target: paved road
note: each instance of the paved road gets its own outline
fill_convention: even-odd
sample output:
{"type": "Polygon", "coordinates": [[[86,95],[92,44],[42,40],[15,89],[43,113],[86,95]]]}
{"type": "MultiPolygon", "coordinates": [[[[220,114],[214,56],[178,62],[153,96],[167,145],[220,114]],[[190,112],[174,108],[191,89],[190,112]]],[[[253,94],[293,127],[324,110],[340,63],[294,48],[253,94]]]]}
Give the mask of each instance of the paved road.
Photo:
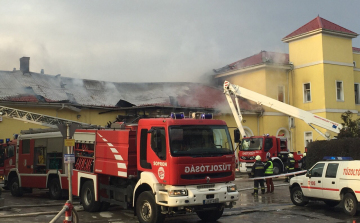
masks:
{"type": "MultiPolygon", "coordinates": [[[[245,176],[236,179],[236,183],[240,192],[240,199],[234,208],[225,210],[223,217],[219,219],[218,223],[225,223],[234,221],[247,223],[272,222],[282,223],[295,222],[315,222],[320,223],[339,222],[360,223],[360,215],[353,218],[345,215],[339,206],[332,208],[327,207],[323,202],[312,202],[305,207],[297,207],[293,205],[290,200],[288,187],[283,183],[283,179],[276,179],[274,183],[281,186],[275,188],[275,193],[260,195],[255,198],[251,195],[252,182],[245,176]]],[[[16,223],[39,222],[49,222],[61,208],[65,200],[56,201],[48,200],[47,190],[34,190],[32,194],[26,194],[20,198],[14,197],[8,192],[3,192],[2,196],[5,200],[5,206],[10,205],[14,208],[3,210],[0,209],[0,222],[12,222],[16,223]],[[22,217],[17,216],[20,214],[28,214],[35,213],[34,216],[22,217]],[[16,205],[37,205],[34,207],[13,207],[16,205]],[[39,212],[47,212],[47,214],[36,214],[39,212]]],[[[137,218],[133,216],[131,211],[122,210],[116,206],[109,207],[109,211],[96,213],[89,213],[81,210],[81,206],[77,205],[78,212],[81,222],[101,222],[124,223],[137,222],[137,218]]],[[[187,214],[189,215],[171,216],[166,219],[166,223],[170,223],[201,222],[195,214],[187,214]]],[[[57,221],[62,223],[62,220],[57,221]]],[[[75,202],[79,200],[75,199],[75,202]]]]}

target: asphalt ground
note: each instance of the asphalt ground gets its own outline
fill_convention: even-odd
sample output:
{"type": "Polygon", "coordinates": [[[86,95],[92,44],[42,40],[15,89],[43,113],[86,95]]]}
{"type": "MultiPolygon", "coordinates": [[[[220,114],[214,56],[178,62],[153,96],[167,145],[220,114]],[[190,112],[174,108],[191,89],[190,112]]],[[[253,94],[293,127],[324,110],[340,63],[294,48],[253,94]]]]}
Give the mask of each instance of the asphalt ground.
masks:
{"type": "MultiPolygon", "coordinates": [[[[360,216],[351,217],[344,214],[340,205],[331,209],[322,202],[310,202],[306,207],[300,207],[294,206],[291,202],[288,184],[284,182],[284,178],[278,178],[274,179],[275,189],[275,193],[265,194],[260,194],[256,197],[252,197],[253,187],[253,181],[250,180],[247,175],[237,175],[236,182],[241,197],[234,208],[225,210],[223,217],[218,220],[218,222],[258,222],[290,222],[294,223],[299,222],[322,222],[326,223],[333,222],[360,223],[360,216]]],[[[0,222],[12,222],[16,223],[39,222],[50,222],[53,218],[62,208],[67,199],[55,201],[48,199],[48,190],[42,190],[34,189],[32,193],[27,193],[22,197],[13,197],[9,191],[2,191],[2,197],[6,206],[0,207],[0,222]]],[[[123,223],[138,222],[132,211],[128,210],[123,210],[118,206],[111,206],[108,211],[104,212],[90,213],[83,211],[78,198],[74,198],[75,207],[79,216],[80,222],[102,222],[123,223]]],[[[201,222],[196,214],[168,216],[164,222],[169,223],[201,222]]],[[[57,222],[61,222],[65,219],[63,215],[57,222]]]]}

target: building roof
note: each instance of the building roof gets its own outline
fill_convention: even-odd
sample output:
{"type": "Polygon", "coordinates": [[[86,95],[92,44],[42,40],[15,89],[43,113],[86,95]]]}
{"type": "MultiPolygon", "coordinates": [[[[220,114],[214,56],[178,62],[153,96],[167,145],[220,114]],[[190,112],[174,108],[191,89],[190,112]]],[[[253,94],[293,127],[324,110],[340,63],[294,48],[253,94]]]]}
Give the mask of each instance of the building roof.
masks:
{"type": "Polygon", "coordinates": [[[360,53],[360,48],[352,47],[353,52],[355,52],[360,53]]]}
{"type": "MultiPolygon", "coordinates": [[[[0,71],[0,103],[15,103],[46,104],[66,103],[76,107],[94,107],[107,109],[150,106],[164,106],[194,108],[202,108],[219,110],[225,107],[229,107],[222,90],[217,88],[197,83],[178,82],[174,83],[120,83],[62,77],[59,75],[54,76],[45,74],[31,72],[23,74],[22,71],[16,70],[14,71],[0,71]]],[[[243,109],[249,111],[261,111],[261,106],[251,104],[245,100],[239,101],[243,109]]]]}
{"type": "Polygon", "coordinates": [[[234,70],[244,69],[250,67],[262,64],[267,64],[271,63],[272,64],[289,65],[289,55],[285,53],[284,53],[262,51],[259,53],[254,55],[237,61],[225,66],[218,69],[214,69],[214,72],[217,74],[228,72],[234,70]]]}
{"type": "Polygon", "coordinates": [[[285,40],[293,37],[300,36],[303,34],[316,30],[320,29],[334,32],[339,33],[349,34],[357,36],[358,34],[341,26],[338,25],[318,16],[317,17],[309,22],[283,38],[283,40],[285,40]]]}

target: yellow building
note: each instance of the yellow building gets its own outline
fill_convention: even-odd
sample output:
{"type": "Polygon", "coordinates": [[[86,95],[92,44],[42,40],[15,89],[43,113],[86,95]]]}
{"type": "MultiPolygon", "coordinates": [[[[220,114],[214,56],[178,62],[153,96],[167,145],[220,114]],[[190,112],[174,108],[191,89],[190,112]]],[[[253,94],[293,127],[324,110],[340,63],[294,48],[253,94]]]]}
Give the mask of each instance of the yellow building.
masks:
{"type": "MultiPolygon", "coordinates": [[[[268,96],[333,121],[340,123],[342,113],[349,110],[357,114],[360,109],[360,82],[359,69],[356,65],[360,65],[360,49],[352,47],[352,39],[359,35],[320,17],[316,18],[283,38],[282,41],[289,44],[289,54],[262,51],[258,54],[241,60],[216,70],[215,78],[220,83],[226,80],[246,88],[268,96]]],[[[291,151],[303,151],[308,143],[315,140],[323,140],[324,138],[303,121],[298,119],[291,120],[288,116],[278,111],[264,107],[264,112],[255,119],[251,116],[244,114],[244,126],[248,135],[260,135],[267,134],[286,137],[291,151]]],[[[324,133],[336,136],[333,132],[320,128],[318,129],[324,133]]],[[[236,126],[235,120],[228,120],[228,126],[236,126]]]]}

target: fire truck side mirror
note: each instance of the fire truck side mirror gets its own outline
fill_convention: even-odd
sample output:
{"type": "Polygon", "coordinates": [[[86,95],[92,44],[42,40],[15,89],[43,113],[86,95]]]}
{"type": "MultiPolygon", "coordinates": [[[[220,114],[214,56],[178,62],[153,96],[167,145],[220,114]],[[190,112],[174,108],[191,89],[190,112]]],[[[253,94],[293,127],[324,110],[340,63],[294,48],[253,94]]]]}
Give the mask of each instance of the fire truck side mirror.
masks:
{"type": "Polygon", "coordinates": [[[234,132],[234,142],[236,143],[240,143],[241,142],[240,139],[240,133],[239,129],[235,129],[234,132]]]}

